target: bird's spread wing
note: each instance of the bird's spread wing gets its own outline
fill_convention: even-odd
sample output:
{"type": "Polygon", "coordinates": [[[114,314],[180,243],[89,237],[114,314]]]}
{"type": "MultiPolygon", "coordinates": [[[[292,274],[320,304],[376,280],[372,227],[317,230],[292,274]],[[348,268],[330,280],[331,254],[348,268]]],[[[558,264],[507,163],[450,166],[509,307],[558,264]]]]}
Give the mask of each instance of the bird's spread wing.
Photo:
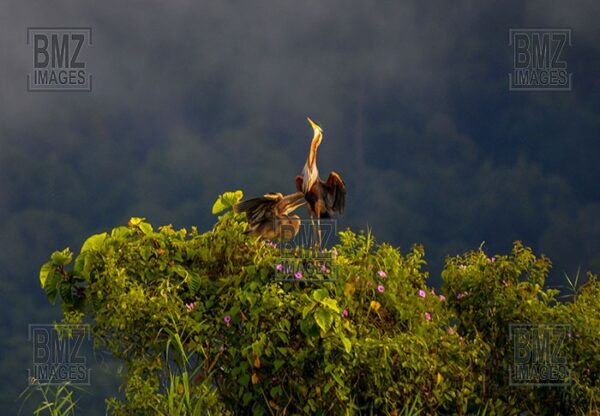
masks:
{"type": "Polygon", "coordinates": [[[238,213],[245,212],[250,227],[250,231],[256,231],[262,225],[268,223],[270,224],[278,218],[287,215],[305,203],[303,192],[296,192],[296,193],[284,196],[280,193],[269,193],[264,196],[242,201],[234,206],[234,211],[238,213]]]}
{"type": "Polygon", "coordinates": [[[302,192],[303,190],[303,177],[301,176],[296,176],[295,180],[296,188],[296,189],[298,192],[302,192]]]}
{"type": "Polygon", "coordinates": [[[276,209],[276,216],[287,215],[306,203],[303,192],[300,191],[295,193],[287,195],[277,202],[276,209]]]}
{"type": "Polygon", "coordinates": [[[267,199],[272,200],[276,202],[281,200],[282,198],[283,200],[283,195],[280,193],[268,193],[264,195],[264,198],[267,199]]]}
{"type": "Polygon", "coordinates": [[[273,210],[278,200],[282,199],[275,196],[277,194],[267,194],[265,196],[242,201],[234,206],[234,211],[240,213],[245,212],[249,223],[251,226],[266,220],[272,218],[273,210]]]}
{"type": "Polygon", "coordinates": [[[323,199],[324,197],[327,211],[331,214],[339,214],[343,213],[345,206],[346,187],[344,182],[337,172],[332,171],[325,182],[322,182],[322,186],[324,191],[323,199]]]}

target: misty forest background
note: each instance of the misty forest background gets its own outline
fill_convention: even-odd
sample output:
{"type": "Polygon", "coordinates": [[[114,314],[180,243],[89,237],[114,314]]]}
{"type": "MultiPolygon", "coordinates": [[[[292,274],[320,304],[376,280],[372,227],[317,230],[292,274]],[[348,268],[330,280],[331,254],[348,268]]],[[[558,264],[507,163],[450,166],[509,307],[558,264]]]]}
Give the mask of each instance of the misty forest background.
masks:
{"type": "MultiPolygon", "coordinates": [[[[334,169],[341,173],[348,187],[347,214],[339,220],[339,229],[371,227],[377,239],[408,249],[414,242],[424,243],[432,284],[438,284],[444,257],[479,247],[484,240],[487,252],[507,252],[517,238],[554,261],[549,285],[565,284],[564,273],[574,276],[578,270],[600,272],[600,162],[600,85],[599,2],[508,2],[474,6],[471,1],[452,2],[327,2],[152,2],[44,3],[12,0],[0,3],[0,408],[15,410],[17,393],[24,389],[32,351],[27,339],[28,323],[51,323],[61,312],[49,306],[38,280],[38,269],[53,250],[68,246],[77,251],[86,236],[126,223],[131,216],[143,216],[155,225],[173,223],[175,227],[210,228],[215,220],[209,211],[218,193],[241,188],[247,197],[271,191],[290,192],[306,158],[311,132],[306,115],[321,122],[326,133],[318,156],[322,176],[334,169]],[[26,28],[32,26],[91,26],[94,44],[86,49],[86,63],[94,78],[92,93],[27,93],[26,74],[31,70],[32,50],[26,43],[26,28]],[[572,28],[573,45],[563,53],[573,77],[573,92],[558,93],[509,92],[508,75],[512,67],[512,51],[507,42],[510,27],[572,28]]],[[[96,364],[88,397],[103,415],[102,399],[114,391],[114,363],[96,364]]]]}

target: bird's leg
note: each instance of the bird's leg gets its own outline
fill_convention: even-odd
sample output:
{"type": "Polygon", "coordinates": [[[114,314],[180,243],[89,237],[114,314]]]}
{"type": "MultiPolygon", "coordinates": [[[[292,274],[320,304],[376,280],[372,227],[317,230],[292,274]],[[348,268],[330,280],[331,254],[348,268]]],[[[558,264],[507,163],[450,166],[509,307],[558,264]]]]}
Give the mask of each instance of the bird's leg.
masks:
{"type": "Polygon", "coordinates": [[[320,217],[317,217],[317,221],[318,239],[318,246],[319,250],[322,250],[322,240],[320,224],[320,217]]]}
{"type": "Polygon", "coordinates": [[[309,246],[311,246],[313,245],[314,233],[314,216],[313,218],[314,212],[310,204],[308,204],[307,207],[311,223],[311,233],[310,237],[309,246]]]}
{"type": "Polygon", "coordinates": [[[317,219],[317,223],[318,241],[318,246],[319,252],[322,248],[322,241],[320,223],[320,206],[318,203],[315,208],[315,211],[317,219]]]}
{"type": "Polygon", "coordinates": [[[314,215],[311,211],[310,215],[311,227],[311,245],[314,246],[315,244],[315,238],[316,232],[314,220],[314,215]]]}

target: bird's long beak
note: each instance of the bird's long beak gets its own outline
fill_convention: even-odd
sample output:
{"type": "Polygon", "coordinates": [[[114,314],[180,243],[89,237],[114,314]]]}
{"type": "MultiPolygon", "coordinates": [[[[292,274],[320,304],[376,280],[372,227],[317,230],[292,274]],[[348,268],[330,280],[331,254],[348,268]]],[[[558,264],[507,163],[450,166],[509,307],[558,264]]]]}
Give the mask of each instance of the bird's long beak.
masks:
{"type": "Polygon", "coordinates": [[[307,119],[313,129],[313,130],[317,130],[322,132],[323,131],[322,128],[309,117],[307,117],[307,119]]]}
{"type": "Polygon", "coordinates": [[[292,212],[298,208],[306,203],[306,201],[304,197],[304,193],[298,192],[285,197],[290,200],[285,202],[285,208],[284,210],[285,214],[292,212]]]}
{"type": "Polygon", "coordinates": [[[287,212],[292,212],[298,208],[304,205],[305,205],[306,201],[307,200],[301,199],[290,205],[290,210],[287,212]]]}

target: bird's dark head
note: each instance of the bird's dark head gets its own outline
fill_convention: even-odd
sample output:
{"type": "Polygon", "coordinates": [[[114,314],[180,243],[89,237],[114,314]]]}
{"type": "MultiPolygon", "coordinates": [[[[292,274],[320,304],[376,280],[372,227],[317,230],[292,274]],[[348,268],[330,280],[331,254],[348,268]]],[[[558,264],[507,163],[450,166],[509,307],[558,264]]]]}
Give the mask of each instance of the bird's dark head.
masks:
{"type": "Polygon", "coordinates": [[[314,132],[317,133],[317,130],[319,133],[323,133],[323,129],[322,128],[319,124],[315,122],[309,117],[307,117],[307,119],[313,129],[314,132]]]}

